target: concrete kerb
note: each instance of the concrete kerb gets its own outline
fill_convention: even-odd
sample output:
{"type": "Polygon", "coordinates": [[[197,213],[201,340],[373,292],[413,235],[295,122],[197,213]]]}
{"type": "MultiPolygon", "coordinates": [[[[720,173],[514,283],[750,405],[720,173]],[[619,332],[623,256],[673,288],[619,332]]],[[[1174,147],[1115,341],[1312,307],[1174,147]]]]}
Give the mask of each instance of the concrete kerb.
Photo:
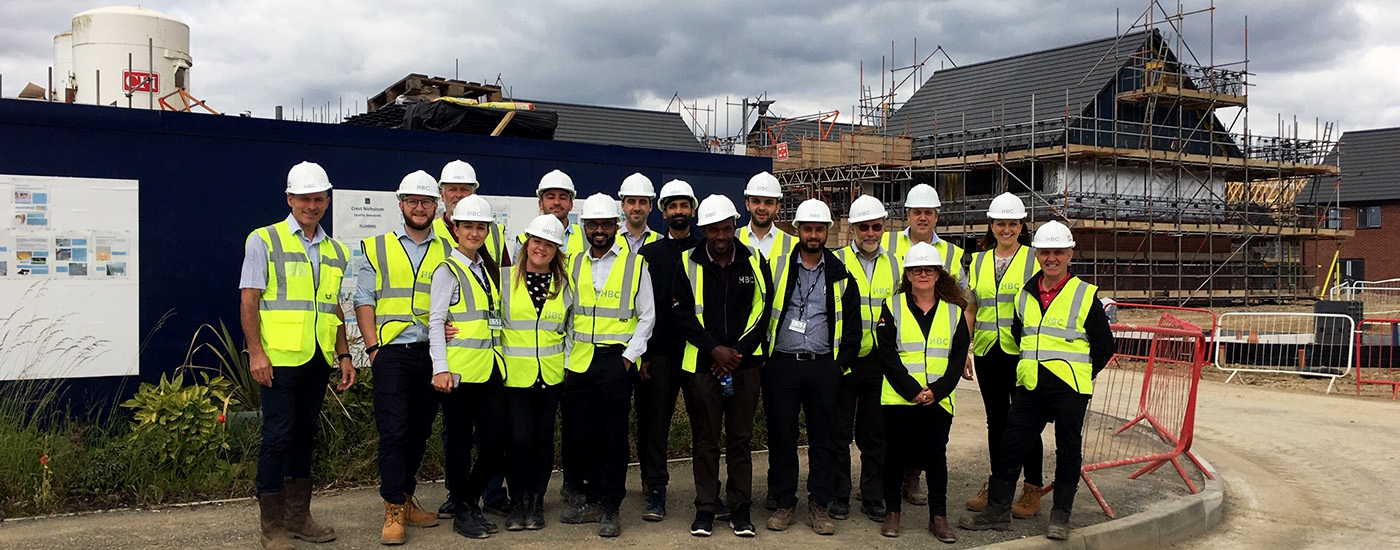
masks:
{"type": "Polygon", "coordinates": [[[1224,517],[1224,484],[1219,474],[1209,462],[1198,455],[1198,460],[1211,479],[1205,480],[1199,493],[1181,496],[1174,500],[1156,505],[1141,513],[1074,530],[1067,541],[1056,541],[1037,536],[987,545],[979,548],[1006,550],[1052,549],[1059,550],[1120,550],[1158,547],[1183,541],[1206,533],[1220,524],[1224,517]]]}

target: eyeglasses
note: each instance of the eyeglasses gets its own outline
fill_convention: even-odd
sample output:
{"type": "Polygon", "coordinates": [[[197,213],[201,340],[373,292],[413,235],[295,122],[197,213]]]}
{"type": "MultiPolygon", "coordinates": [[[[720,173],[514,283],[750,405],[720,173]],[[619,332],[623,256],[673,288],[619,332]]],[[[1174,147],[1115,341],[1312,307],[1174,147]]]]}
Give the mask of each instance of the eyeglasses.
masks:
{"type": "Polygon", "coordinates": [[[908,275],[919,276],[929,276],[936,273],[936,268],[929,266],[920,266],[918,267],[912,267],[907,269],[908,275]]]}
{"type": "Polygon", "coordinates": [[[437,205],[437,199],[406,199],[401,199],[401,203],[413,208],[424,208],[437,205]]]}
{"type": "Polygon", "coordinates": [[[884,228],[882,223],[869,224],[865,223],[860,223],[856,225],[857,231],[865,232],[869,231],[882,232],[884,228]]]}
{"type": "Polygon", "coordinates": [[[593,220],[586,220],[583,224],[584,228],[588,230],[600,229],[605,230],[613,229],[617,227],[617,222],[612,220],[601,220],[597,221],[593,220]]]}

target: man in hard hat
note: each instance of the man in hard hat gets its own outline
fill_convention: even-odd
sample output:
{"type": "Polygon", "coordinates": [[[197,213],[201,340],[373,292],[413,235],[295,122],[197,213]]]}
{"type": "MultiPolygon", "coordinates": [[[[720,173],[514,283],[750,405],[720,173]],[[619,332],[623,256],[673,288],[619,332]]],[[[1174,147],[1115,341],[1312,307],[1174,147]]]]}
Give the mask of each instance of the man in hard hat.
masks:
{"type": "Polygon", "coordinates": [[[693,435],[692,467],[696,486],[696,515],[689,532],[696,536],[709,536],[713,530],[716,512],[721,504],[719,476],[720,432],[725,434],[724,451],[728,468],[726,499],[732,508],[729,524],[736,536],[753,537],[756,532],[751,521],[752,483],[751,435],[760,391],[761,347],[768,331],[771,279],[767,263],[746,247],[735,245],[734,232],[738,214],[730,200],[721,195],[711,195],[700,204],[697,223],[705,236],[701,244],[686,253],[675,269],[673,284],[673,314],[686,342],[681,366],[690,376],[685,390],[693,435]]]}
{"type": "Polygon", "coordinates": [[[391,232],[362,240],[360,245],[365,257],[357,270],[357,287],[354,297],[357,322],[373,369],[375,418],[379,436],[378,463],[381,480],[380,493],[385,503],[386,516],[380,539],[386,544],[402,544],[405,539],[405,526],[430,527],[438,524],[437,514],[424,511],[414,497],[416,479],[439,403],[432,385],[433,368],[428,348],[428,312],[432,270],[450,254],[452,246],[446,237],[437,235],[433,227],[438,198],[438,182],[421,169],[403,177],[397,192],[404,226],[391,232]]]}
{"type": "Polygon", "coordinates": [[[681,256],[696,246],[700,239],[692,229],[697,201],[690,185],[686,181],[672,180],[662,186],[658,200],[667,225],[666,237],[641,247],[640,254],[646,259],[649,273],[654,287],[657,315],[656,324],[638,369],[635,400],[637,422],[636,445],[642,485],[648,499],[641,518],[652,522],[664,520],[667,513],[666,496],[669,479],[667,463],[671,428],[678,395],[690,376],[680,367],[686,342],[671,312],[673,288],[677,266],[681,265],[681,256]]]}
{"type": "Polygon", "coordinates": [[[574,524],[600,522],[599,536],[616,538],[620,533],[619,506],[625,494],[627,467],[630,457],[628,429],[634,378],[633,369],[646,349],[655,321],[655,298],[645,260],[634,252],[626,252],[617,238],[620,213],[615,199],[598,193],[585,200],[580,217],[590,246],[570,254],[567,265],[578,298],[573,309],[573,344],[566,368],[570,371],[565,387],[562,406],[564,448],[573,455],[571,469],[577,470],[585,500],[562,513],[561,522],[574,524]]]}
{"type": "MultiPolygon", "coordinates": [[[[537,186],[537,193],[540,213],[554,215],[565,228],[564,243],[561,250],[566,254],[582,250],[585,246],[582,228],[576,223],[571,223],[569,218],[576,192],[572,179],[565,173],[556,169],[544,175],[537,186]]],[[[520,249],[529,237],[523,233],[516,238],[516,241],[510,257],[518,258],[520,249]]]]}
{"type": "MultiPolygon", "coordinates": [[[[439,180],[439,189],[445,209],[440,217],[434,220],[434,234],[445,237],[455,246],[457,244],[452,230],[453,222],[450,217],[460,199],[477,194],[479,183],[474,167],[462,160],[453,160],[443,167],[439,180]]],[[[506,253],[506,240],[504,234],[505,229],[503,224],[493,221],[482,249],[490,254],[499,266],[511,265],[506,253]]]]}
{"type": "Polygon", "coordinates": [[[641,173],[634,173],[623,180],[617,196],[622,203],[622,210],[625,215],[625,224],[619,233],[619,243],[624,247],[624,251],[638,251],[644,246],[662,238],[661,234],[650,229],[647,225],[648,219],[653,208],[654,188],[651,180],[641,173]]]}
{"type": "Polygon", "coordinates": [[[861,338],[859,354],[841,379],[836,425],[836,475],[835,500],[828,509],[834,519],[846,519],[850,513],[850,497],[854,483],[851,471],[850,443],[854,440],[861,454],[859,482],[862,513],[873,521],[883,521],[886,510],[883,493],[883,467],[885,460],[885,434],[881,401],[883,375],[879,356],[874,353],[875,325],[885,301],[894,294],[899,285],[901,270],[900,259],[881,245],[887,216],[883,203],[871,195],[862,195],[851,204],[848,217],[852,238],[851,244],[834,252],[854,279],[861,302],[860,320],[861,338]]]}
{"type": "Polygon", "coordinates": [[[829,207],[818,199],[809,199],[800,204],[794,217],[800,243],[794,254],[778,257],[774,266],[771,319],[768,329],[772,348],[761,374],[770,453],[769,492],[778,507],[766,524],[769,530],[782,531],[793,523],[797,507],[799,411],[805,416],[809,449],[808,498],[805,521],[816,534],[833,535],[836,529],[827,509],[835,499],[836,466],[836,413],[842,373],[859,353],[861,338],[861,305],[859,291],[845,265],[824,246],[832,219],[829,207]]]}
{"type": "Polygon", "coordinates": [[[288,536],[314,542],[326,542],[336,538],[335,530],[317,523],[310,515],[312,449],[331,365],[338,367],[342,379],[336,390],[345,392],[355,381],[356,371],[349,354],[339,297],[340,286],[350,256],[346,245],[328,237],[318,223],[329,205],[331,184],[324,169],[315,163],[301,162],[288,172],[286,194],[291,213],[283,221],[254,230],[246,239],[240,282],[240,318],[249,355],[250,373],[260,388],[263,419],[255,485],[258,493],[262,547],[266,550],[292,550],[288,536]]]}
{"type": "Polygon", "coordinates": [[[797,238],[777,228],[774,223],[781,207],[782,192],[778,180],[768,172],[764,171],[751,177],[745,189],[745,205],[750,215],[749,223],[738,231],[738,240],[745,246],[760,253],[764,258],[769,259],[785,255],[792,251],[798,244],[797,238]]]}
{"type": "Polygon", "coordinates": [[[1050,221],[1038,228],[1031,243],[1042,270],[1027,281],[1016,297],[1015,318],[1010,331],[1020,344],[1020,359],[1016,367],[1017,389],[1010,408],[1000,457],[994,457],[988,490],[988,506],[978,515],[961,519],[960,526],[971,530],[1010,530],[1012,499],[1023,462],[1037,445],[1047,421],[1055,424],[1056,457],[1055,488],[1047,538],[1065,540],[1071,531],[1068,524],[1082,464],[1082,432],[1088,402],[1093,393],[1093,380],[1116,352],[1116,344],[1108,320],[1098,296],[1098,287],[1074,276],[1069,270],[1075,242],[1069,228],[1057,221],[1050,221]]]}

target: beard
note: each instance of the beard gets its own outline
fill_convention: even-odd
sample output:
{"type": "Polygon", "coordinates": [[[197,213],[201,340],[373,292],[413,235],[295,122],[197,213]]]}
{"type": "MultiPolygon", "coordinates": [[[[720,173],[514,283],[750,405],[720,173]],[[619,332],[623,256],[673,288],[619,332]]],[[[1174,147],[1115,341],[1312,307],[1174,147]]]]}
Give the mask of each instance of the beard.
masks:
{"type": "Polygon", "coordinates": [[[691,222],[690,216],[677,215],[667,219],[669,227],[678,231],[688,228],[691,222]]]}

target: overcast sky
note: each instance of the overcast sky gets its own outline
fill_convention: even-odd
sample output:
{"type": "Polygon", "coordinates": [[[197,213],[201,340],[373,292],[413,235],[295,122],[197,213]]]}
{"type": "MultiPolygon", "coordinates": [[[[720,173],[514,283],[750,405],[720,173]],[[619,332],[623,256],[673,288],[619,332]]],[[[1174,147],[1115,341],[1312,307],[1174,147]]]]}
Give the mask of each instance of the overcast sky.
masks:
{"type": "MultiPolygon", "coordinates": [[[[859,64],[864,60],[866,82],[879,84],[881,59],[895,46],[896,65],[912,63],[916,38],[920,58],[940,44],[955,63],[966,64],[1116,35],[1140,17],[1148,4],[1140,0],[998,0],[786,1],[620,2],[616,1],[400,2],[389,0],[341,0],[332,3],[277,0],[163,0],[142,3],[191,25],[192,93],[223,112],[252,111],[254,116],[270,117],[275,105],[359,103],[411,72],[451,78],[458,59],[461,79],[493,83],[499,78],[518,97],[567,102],[663,109],[675,95],[703,106],[766,93],[777,115],[792,116],[839,109],[844,119],[859,102],[859,64]]],[[[1273,134],[1277,114],[1300,119],[1300,136],[1312,137],[1315,119],[1336,121],[1342,130],[1400,126],[1400,69],[1400,4],[1392,1],[1216,0],[1214,54],[1216,63],[1245,60],[1245,19],[1248,15],[1251,131],[1273,134]]],[[[53,35],[70,29],[73,14],[109,3],[98,0],[0,0],[0,94],[13,98],[26,82],[44,83],[53,60],[53,35]]],[[[1210,15],[1188,16],[1183,33],[1203,65],[1211,61],[1210,15]]],[[[713,133],[738,133],[737,123],[726,129],[722,112],[713,133]]],[[[1209,7],[1209,2],[1184,0],[1185,11],[1209,7]]],[[[945,60],[940,55],[929,62],[925,78],[945,60]]]]}

